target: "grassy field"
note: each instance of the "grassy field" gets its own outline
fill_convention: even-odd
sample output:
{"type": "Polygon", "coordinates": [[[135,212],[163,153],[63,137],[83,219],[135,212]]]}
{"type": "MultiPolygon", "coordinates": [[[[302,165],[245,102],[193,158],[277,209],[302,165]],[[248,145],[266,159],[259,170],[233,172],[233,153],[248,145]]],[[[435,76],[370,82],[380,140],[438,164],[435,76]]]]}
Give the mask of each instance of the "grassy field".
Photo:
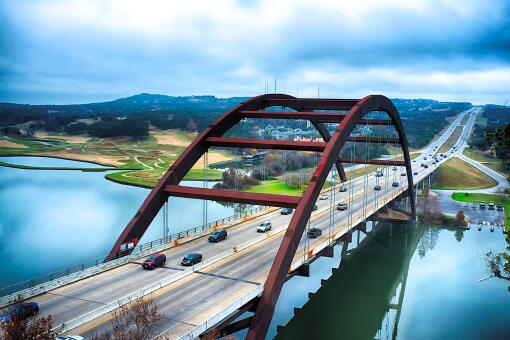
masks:
{"type": "Polygon", "coordinates": [[[480,162],[495,171],[506,177],[510,176],[510,173],[504,169],[502,162],[497,158],[489,156],[477,150],[469,149],[464,149],[463,154],[468,157],[472,159],[480,162]]]}
{"type": "Polygon", "coordinates": [[[452,194],[452,199],[461,202],[478,203],[482,200],[486,202],[493,200],[497,204],[502,203],[504,207],[505,217],[505,231],[508,232],[510,231],[510,196],[502,196],[500,199],[500,196],[496,194],[471,193],[456,192],[452,194]]]}
{"type": "Polygon", "coordinates": [[[466,125],[468,121],[471,116],[470,114],[466,114],[462,119],[460,123],[460,125],[466,125]]]}
{"type": "Polygon", "coordinates": [[[447,151],[453,147],[455,145],[463,131],[463,127],[461,126],[457,126],[450,136],[445,142],[439,149],[436,153],[443,153],[447,151]]]}
{"type": "Polygon", "coordinates": [[[451,190],[462,189],[480,189],[492,187],[498,184],[496,181],[469,164],[456,157],[454,157],[442,164],[438,169],[432,179],[431,189],[451,190]]]}
{"type": "Polygon", "coordinates": [[[246,190],[248,192],[259,193],[274,194],[289,195],[300,196],[303,192],[306,187],[299,188],[295,187],[291,187],[286,185],[279,179],[271,180],[264,181],[257,185],[253,186],[246,190]]]}
{"type": "MultiPolygon", "coordinates": [[[[0,138],[0,156],[28,156],[32,155],[53,157],[90,162],[121,170],[131,169],[131,171],[123,171],[107,174],[107,179],[124,184],[131,184],[137,186],[152,187],[195,137],[195,134],[176,130],[163,131],[155,130],[150,132],[150,136],[142,141],[135,141],[124,138],[110,138],[106,139],[92,138],[85,136],[70,136],[62,134],[54,134],[42,133],[32,137],[0,138]]],[[[209,165],[219,162],[227,161],[232,159],[232,153],[213,149],[208,154],[209,165]]],[[[185,178],[191,180],[201,180],[203,176],[203,162],[201,158],[185,178]]],[[[221,180],[221,171],[210,169],[208,173],[208,180],[221,180]]]]}

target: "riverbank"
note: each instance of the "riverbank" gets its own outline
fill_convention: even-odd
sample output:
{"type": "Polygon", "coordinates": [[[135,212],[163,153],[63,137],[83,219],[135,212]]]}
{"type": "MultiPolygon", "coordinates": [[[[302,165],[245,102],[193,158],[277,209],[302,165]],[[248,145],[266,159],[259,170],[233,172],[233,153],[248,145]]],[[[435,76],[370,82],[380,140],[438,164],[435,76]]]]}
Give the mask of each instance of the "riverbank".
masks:
{"type": "Polygon", "coordinates": [[[506,233],[510,232],[510,197],[507,195],[487,194],[481,193],[472,193],[460,192],[456,192],[451,195],[452,199],[456,201],[463,202],[479,204],[483,200],[486,204],[490,201],[494,201],[496,205],[501,203],[504,209],[505,221],[504,232],[506,233]]]}

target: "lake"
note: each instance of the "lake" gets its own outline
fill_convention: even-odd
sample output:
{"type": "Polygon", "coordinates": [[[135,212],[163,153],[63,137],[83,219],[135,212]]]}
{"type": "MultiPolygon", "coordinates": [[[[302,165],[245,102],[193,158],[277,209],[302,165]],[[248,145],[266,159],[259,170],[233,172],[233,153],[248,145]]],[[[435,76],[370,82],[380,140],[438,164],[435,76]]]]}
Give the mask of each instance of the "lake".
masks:
{"type": "MultiPolygon", "coordinates": [[[[0,166],[0,256],[3,260],[0,269],[0,287],[48,273],[105,256],[109,251],[125,226],[134,215],[150,191],[147,189],[117,184],[104,179],[105,172],[90,172],[57,170],[29,170],[10,168],[0,166]]],[[[202,211],[202,201],[189,199],[171,198],[169,206],[169,224],[170,234],[203,224],[202,213],[189,214],[190,211],[202,211]]],[[[95,164],[43,157],[0,157],[0,161],[9,163],[36,166],[86,167],[97,168],[95,164]]],[[[163,234],[163,221],[161,213],[155,219],[140,242],[146,242],[161,238],[163,234]]],[[[217,219],[233,215],[234,210],[213,202],[208,202],[208,220],[213,221],[217,219]]],[[[194,186],[202,186],[203,182],[184,182],[182,184],[194,186]]]]}

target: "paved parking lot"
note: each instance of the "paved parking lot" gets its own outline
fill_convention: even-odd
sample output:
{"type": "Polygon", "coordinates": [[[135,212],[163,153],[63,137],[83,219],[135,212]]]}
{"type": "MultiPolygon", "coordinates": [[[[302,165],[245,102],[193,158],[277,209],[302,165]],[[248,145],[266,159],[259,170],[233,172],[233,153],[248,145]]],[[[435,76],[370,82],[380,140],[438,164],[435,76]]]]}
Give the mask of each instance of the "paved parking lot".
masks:
{"type": "Polygon", "coordinates": [[[454,201],[450,198],[451,193],[443,193],[440,191],[433,191],[438,193],[438,203],[440,208],[443,213],[455,215],[459,210],[463,210],[466,217],[472,225],[481,226],[481,228],[491,228],[492,225],[495,228],[502,228],[504,220],[504,211],[501,209],[489,209],[488,207],[480,208],[478,204],[466,203],[454,201]]]}

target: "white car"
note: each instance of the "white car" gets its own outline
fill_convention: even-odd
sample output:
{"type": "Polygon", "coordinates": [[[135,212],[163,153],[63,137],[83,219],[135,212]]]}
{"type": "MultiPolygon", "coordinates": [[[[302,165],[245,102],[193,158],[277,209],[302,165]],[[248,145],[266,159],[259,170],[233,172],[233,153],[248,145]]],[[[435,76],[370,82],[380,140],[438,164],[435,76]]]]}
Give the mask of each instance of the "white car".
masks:
{"type": "Polygon", "coordinates": [[[270,221],[263,221],[257,228],[257,232],[265,232],[271,230],[272,225],[270,221]]]}
{"type": "Polygon", "coordinates": [[[84,338],[82,336],[74,335],[62,335],[57,337],[56,340],[83,340],[84,338]]]}
{"type": "Polygon", "coordinates": [[[327,194],[322,194],[319,196],[319,200],[327,200],[329,198],[327,194]]]}

